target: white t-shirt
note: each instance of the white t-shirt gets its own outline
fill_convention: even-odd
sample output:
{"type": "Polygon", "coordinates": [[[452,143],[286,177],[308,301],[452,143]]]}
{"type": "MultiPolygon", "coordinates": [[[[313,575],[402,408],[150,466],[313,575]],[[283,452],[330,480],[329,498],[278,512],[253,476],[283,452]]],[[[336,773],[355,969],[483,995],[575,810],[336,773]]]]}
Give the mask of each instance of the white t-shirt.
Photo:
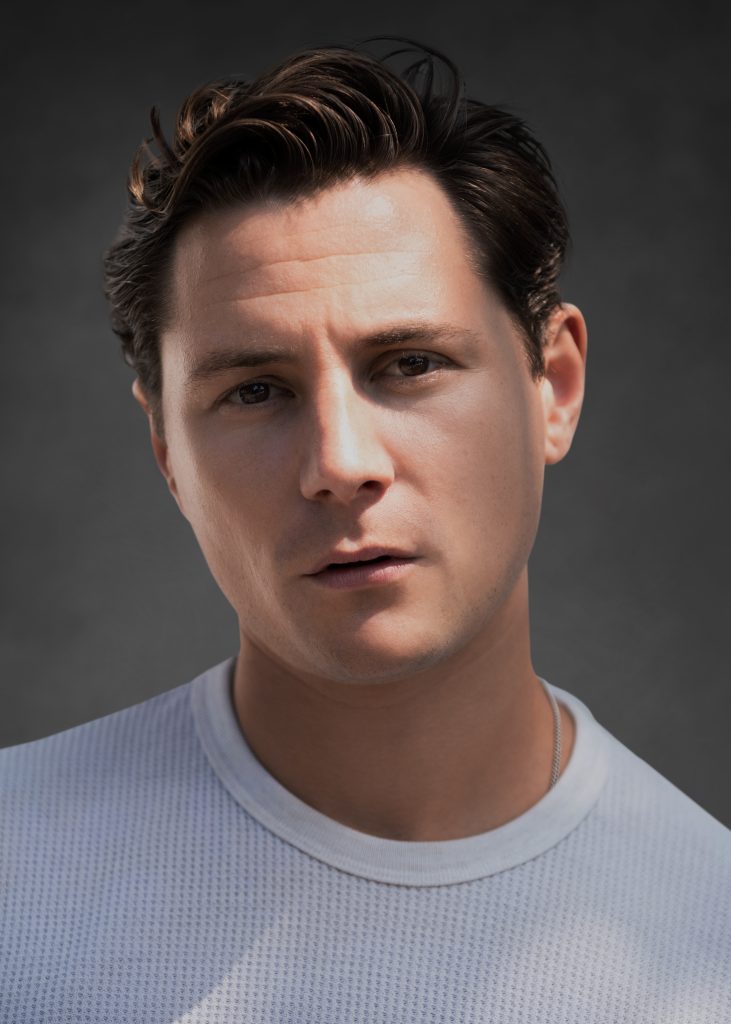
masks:
{"type": "Polygon", "coordinates": [[[230,695],[232,658],[187,684],[124,711],[38,741],[0,751],[0,1021],[15,1024],[286,1024],[595,1024],[729,1024],[731,1020],[731,832],[599,726],[582,701],[555,686],[550,688],[576,719],[576,738],[571,758],[557,785],[529,810],[500,828],[464,839],[430,842],[393,841],[360,833],[322,815],[281,786],[251,753],[236,721],[230,695]]]}

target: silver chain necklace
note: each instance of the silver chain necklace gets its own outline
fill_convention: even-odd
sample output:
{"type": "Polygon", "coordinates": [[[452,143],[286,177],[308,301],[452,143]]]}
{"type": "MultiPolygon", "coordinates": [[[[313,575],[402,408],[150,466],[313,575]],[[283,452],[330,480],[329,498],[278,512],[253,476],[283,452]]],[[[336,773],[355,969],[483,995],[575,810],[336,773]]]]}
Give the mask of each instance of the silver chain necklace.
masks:
{"type": "Polygon", "coordinates": [[[555,697],[547,684],[541,680],[544,689],[550,701],[553,713],[554,723],[554,741],[550,783],[549,790],[555,785],[558,780],[560,774],[561,752],[561,720],[559,707],[555,697]]]}

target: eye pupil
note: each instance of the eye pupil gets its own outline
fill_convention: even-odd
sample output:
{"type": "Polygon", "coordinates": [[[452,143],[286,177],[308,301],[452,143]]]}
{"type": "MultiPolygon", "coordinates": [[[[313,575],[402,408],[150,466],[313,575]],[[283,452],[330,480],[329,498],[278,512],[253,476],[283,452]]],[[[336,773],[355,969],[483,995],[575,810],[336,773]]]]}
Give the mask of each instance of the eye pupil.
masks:
{"type": "Polygon", "coordinates": [[[429,360],[427,356],[415,354],[401,357],[399,363],[400,367],[406,375],[417,375],[428,367],[429,360]]]}

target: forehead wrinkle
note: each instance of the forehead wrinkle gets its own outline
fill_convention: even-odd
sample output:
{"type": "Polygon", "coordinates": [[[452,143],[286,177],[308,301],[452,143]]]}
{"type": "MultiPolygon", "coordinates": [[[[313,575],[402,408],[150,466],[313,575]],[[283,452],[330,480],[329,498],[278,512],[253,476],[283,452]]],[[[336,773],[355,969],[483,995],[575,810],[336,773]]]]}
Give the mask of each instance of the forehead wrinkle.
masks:
{"type": "MultiPolygon", "coordinates": [[[[196,307],[202,310],[227,305],[235,305],[270,297],[280,297],[301,294],[306,294],[317,291],[326,291],[335,288],[350,288],[364,284],[377,284],[382,283],[383,277],[369,279],[360,278],[356,281],[350,282],[327,283],[320,285],[314,285],[304,288],[280,290],[257,293],[253,295],[235,296],[206,303],[196,303],[196,307]]],[[[399,274],[392,274],[388,276],[389,282],[402,277],[414,278],[423,276],[418,273],[405,271],[399,274]]]]}
{"type": "MultiPolygon", "coordinates": [[[[324,255],[301,257],[293,257],[262,261],[262,262],[233,269],[208,277],[202,277],[199,282],[204,285],[212,284],[242,274],[252,274],[264,269],[291,264],[312,263],[334,259],[369,257],[383,258],[385,253],[369,250],[362,251],[331,253],[324,255]]],[[[429,250],[400,249],[388,251],[388,255],[411,255],[424,256],[429,254],[429,250]]]]}

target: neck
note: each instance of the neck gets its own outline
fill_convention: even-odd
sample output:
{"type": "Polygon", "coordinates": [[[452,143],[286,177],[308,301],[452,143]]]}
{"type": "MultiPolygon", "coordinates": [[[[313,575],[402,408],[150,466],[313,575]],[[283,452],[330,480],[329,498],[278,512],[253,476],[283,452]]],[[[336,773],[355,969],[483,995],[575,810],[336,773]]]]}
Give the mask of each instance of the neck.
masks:
{"type": "MultiPolygon", "coordinates": [[[[395,840],[430,841],[461,838],[497,828],[529,809],[548,792],[553,750],[553,714],[546,694],[532,667],[530,655],[527,577],[525,572],[507,601],[483,631],[457,653],[428,670],[386,683],[350,685],[297,673],[276,662],[243,635],[234,678],[234,706],[240,726],[255,756],[286,789],[325,815],[360,832],[395,840]]],[[[562,769],[573,746],[573,720],[562,707],[562,769]]]]}

